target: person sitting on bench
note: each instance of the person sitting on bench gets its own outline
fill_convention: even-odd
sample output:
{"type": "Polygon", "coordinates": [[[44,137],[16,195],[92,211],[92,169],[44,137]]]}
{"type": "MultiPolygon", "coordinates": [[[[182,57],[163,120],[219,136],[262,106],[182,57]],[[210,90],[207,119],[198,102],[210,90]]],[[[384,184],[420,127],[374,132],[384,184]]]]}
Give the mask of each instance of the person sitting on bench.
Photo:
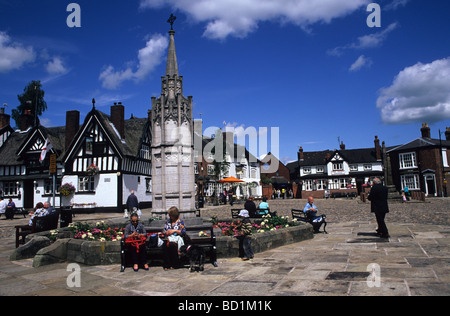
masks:
{"type": "Polygon", "coordinates": [[[168,211],[169,218],[166,222],[163,232],[167,238],[167,242],[163,243],[164,264],[163,266],[164,270],[172,269],[173,268],[177,268],[180,266],[179,255],[179,251],[180,245],[184,243],[182,239],[186,233],[184,221],[180,219],[179,211],[177,207],[171,207],[168,211]]]}
{"type": "Polygon", "coordinates": [[[269,204],[267,202],[267,197],[263,197],[262,202],[259,204],[258,209],[258,215],[262,216],[264,215],[268,215],[269,213],[269,204]]]}
{"type": "Polygon", "coordinates": [[[246,201],[244,205],[244,209],[246,209],[248,211],[249,215],[251,218],[255,218],[256,217],[257,209],[255,203],[253,201],[253,197],[250,196],[247,201],[246,201]]]}
{"type": "Polygon", "coordinates": [[[37,203],[35,208],[35,212],[28,214],[32,217],[31,218],[29,222],[29,226],[33,226],[33,219],[36,217],[42,217],[48,215],[48,213],[47,209],[44,208],[44,204],[40,202],[38,203],[37,203]]]}
{"type": "MultiPolygon", "coordinates": [[[[139,238],[146,237],[147,235],[145,228],[142,223],[139,222],[139,218],[137,214],[133,213],[131,217],[130,223],[126,226],[124,236],[126,239],[131,238],[139,238]]],[[[147,263],[146,248],[145,244],[139,246],[139,250],[134,247],[130,246],[130,251],[132,258],[133,270],[137,273],[139,266],[143,266],[144,270],[148,271],[149,267],[147,263]]]]}
{"type": "Polygon", "coordinates": [[[316,205],[314,203],[314,199],[312,196],[308,196],[308,201],[305,206],[303,210],[303,211],[307,216],[316,217],[317,215],[318,209],[316,205]]]}

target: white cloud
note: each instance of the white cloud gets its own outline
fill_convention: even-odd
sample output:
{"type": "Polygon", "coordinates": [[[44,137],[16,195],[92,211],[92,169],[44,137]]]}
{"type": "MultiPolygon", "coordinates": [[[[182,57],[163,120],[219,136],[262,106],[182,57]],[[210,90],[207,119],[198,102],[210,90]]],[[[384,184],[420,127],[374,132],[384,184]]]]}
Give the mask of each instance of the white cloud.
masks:
{"type": "Polygon", "coordinates": [[[0,32],[0,73],[5,73],[16,69],[20,69],[24,64],[29,63],[35,61],[36,55],[32,47],[23,47],[23,45],[19,43],[12,42],[9,36],[4,32],[0,32]]]}
{"type": "Polygon", "coordinates": [[[330,23],[333,19],[345,16],[368,4],[371,0],[257,0],[141,0],[140,4],[141,8],[161,8],[167,5],[186,14],[197,23],[207,23],[204,36],[213,39],[224,39],[229,36],[232,36],[241,38],[256,30],[259,22],[271,21],[294,24],[306,29],[311,25],[319,22],[330,23]]]}
{"type": "Polygon", "coordinates": [[[65,74],[67,71],[66,67],[63,64],[63,62],[61,58],[59,57],[54,57],[47,63],[45,67],[47,72],[52,75],[65,74]]]}
{"type": "Polygon", "coordinates": [[[397,8],[406,6],[410,1],[411,0],[393,0],[391,3],[384,6],[383,9],[387,11],[396,10],[397,8]]]}
{"type": "Polygon", "coordinates": [[[138,64],[136,72],[130,66],[124,70],[116,71],[114,67],[110,65],[105,68],[101,73],[98,80],[102,81],[102,87],[113,90],[118,88],[124,81],[133,80],[140,81],[146,78],[146,76],[154,70],[163,60],[163,58],[168,46],[168,39],[164,36],[160,34],[156,34],[148,40],[145,47],[138,51],[138,64]]]}
{"type": "Polygon", "coordinates": [[[366,57],[363,55],[361,55],[352,65],[349,70],[351,72],[355,72],[360,70],[364,67],[370,67],[373,63],[371,59],[366,57]]]}
{"type": "Polygon", "coordinates": [[[367,49],[371,48],[380,47],[387,38],[389,34],[393,31],[398,27],[398,23],[392,23],[385,29],[379,32],[359,37],[357,41],[353,43],[343,46],[337,47],[333,49],[328,51],[328,54],[334,56],[341,56],[346,50],[353,49],[359,50],[363,49],[367,49]]]}
{"type": "Polygon", "coordinates": [[[377,106],[381,111],[382,121],[387,124],[405,124],[415,122],[424,122],[433,123],[445,120],[450,119],[450,56],[449,58],[438,60],[428,64],[418,63],[401,71],[395,78],[392,85],[389,87],[381,89],[379,97],[377,101],[377,106]]]}

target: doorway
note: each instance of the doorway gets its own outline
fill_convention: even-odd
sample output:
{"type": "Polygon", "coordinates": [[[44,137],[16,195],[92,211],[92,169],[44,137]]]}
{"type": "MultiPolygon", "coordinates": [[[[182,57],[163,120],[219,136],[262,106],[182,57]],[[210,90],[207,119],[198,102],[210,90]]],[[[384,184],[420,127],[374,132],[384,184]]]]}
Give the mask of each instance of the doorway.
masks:
{"type": "Polygon", "coordinates": [[[23,188],[24,192],[24,197],[23,195],[24,200],[23,204],[25,209],[29,209],[34,208],[34,181],[32,180],[24,180],[23,188]]]}
{"type": "Polygon", "coordinates": [[[426,196],[437,196],[437,192],[435,176],[434,174],[427,174],[429,175],[424,175],[426,194],[426,196]]]}

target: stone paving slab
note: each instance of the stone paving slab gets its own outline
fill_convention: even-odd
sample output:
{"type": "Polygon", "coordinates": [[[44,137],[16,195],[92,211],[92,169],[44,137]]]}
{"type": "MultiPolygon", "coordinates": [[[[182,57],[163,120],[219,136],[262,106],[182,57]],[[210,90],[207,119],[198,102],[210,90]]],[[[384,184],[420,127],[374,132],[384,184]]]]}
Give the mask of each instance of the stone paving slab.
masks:
{"type": "Polygon", "coordinates": [[[370,296],[375,295],[392,296],[450,295],[450,253],[449,248],[450,236],[448,227],[443,225],[388,224],[392,236],[388,242],[373,235],[376,224],[365,222],[329,223],[329,234],[319,234],[313,239],[259,253],[252,261],[242,262],[239,258],[219,259],[219,267],[215,268],[211,265],[205,265],[205,272],[191,273],[186,269],[165,271],[160,267],[151,267],[148,272],[142,270],[137,273],[130,269],[121,274],[119,265],[103,266],[81,266],[81,288],[71,288],[67,287],[67,279],[71,273],[67,268],[68,263],[62,263],[40,268],[33,268],[31,259],[11,262],[8,255],[13,248],[13,239],[2,239],[3,243],[0,247],[0,296],[32,295],[47,296],[121,296],[134,295],[167,296],[321,296],[370,296]],[[370,287],[366,281],[372,272],[367,267],[373,263],[380,265],[380,286],[370,287]]]}

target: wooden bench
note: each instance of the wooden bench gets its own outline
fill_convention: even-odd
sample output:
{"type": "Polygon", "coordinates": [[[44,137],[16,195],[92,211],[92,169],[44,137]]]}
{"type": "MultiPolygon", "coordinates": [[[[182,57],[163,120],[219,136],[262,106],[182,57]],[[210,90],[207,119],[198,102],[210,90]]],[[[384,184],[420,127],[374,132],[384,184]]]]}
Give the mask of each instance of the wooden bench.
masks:
{"type": "MultiPolygon", "coordinates": [[[[190,245],[195,245],[201,248],[205,249],[205,254],[210,256],[210,262],[214,267],[218,267],[217,260],[216,241],[216,237],[214,233],[212,224],[207,225],[195,225],[186,227],[186,235],[184,236],[185,244],[190,245]],[[198,233],[202,231],[207,231],[209,237],[200,237],[198,233]]],[[[128,257],[127,259],[128,248],[126,245],[124,239],[121,242],[121,272],[124,272],[126,267],[128,266],[128,257]]],[[[162,253],[162,248],[156,247],[149,247],[149,243],[147,241],[146,248],[148,256],[148,260],[152,260],[156,258],[161,257],[162,253]]],[[[145,227],[147,234],[155,234],[159,233],[163,231],[163,227],[145,227]]]]}
{"type": "Polygon", "coordinates": [[[346,192],[333,192],[335,193],[331,193],[331,198],[335,199],[338,198],[343,198],[352,199],[357,197],[357,193],[355,192],[348,193],[346,192]]]}
{"type": "Polygon", "coordinates": [[[21,244],[25,244],[25,237],[30,234],[57,229],[58,225],[59,218],[60,212],[56,211],[53,213],[45,216],[33,218],[33,222],[32,226],[27,225],[15,226],[16,232],[16,248],[18,248],[21,244]]]}
{"type": "Polygon", "coordinates": [[[292,209],[291,211],[292,217],[293,219],[297,219],[297,220],[302,222],[309,223],[310,220],[309,220],[307,216],[303,211],[303,210],[292,209]]]}
{"type": "MultiPolygon", "coordinates": [[[[314,222],[315,219],[319,217],[313,216],[309,213],[304,214],[303,210],[293,209],[291,211],[292,217],[293,219],[297,219],[299,221],[311,224],[314,228],[314,232],[317,233],[319,232],[320,224],[317,228],[314,222]]],[[[326,219],[326,215],[321,215],[319,216],[323,218],[323,224],[324,226],[323,230],[327,235],[326,228],[327,224],[326,219]]]]}
{"type": "MultiPolygon", "coordinates": [[[[242,209],[231,209],[231,215],[233,219],[238,218],[239,218],[239,214],[242,209]]],[[[253,217],[249,212],[250,218],[253,218],[258,219],[263,218],[261,217],[265,215],[257,214],[253,214],[253,217]]],[[[266,209],[262,210],[258,208],[257,208],[256,212],[264,211],[268,211],[268,214],[272,214],[270,212],[270,209],[266,209]]],[[[275,213],[276,215],[276,212],[275,213]]]]}
{"type": "Polygon", "coordinates": [[[28,214],[28,210],[27,212],[24,208],[15,208],[11,209],[7,209],[5,213],[5,215],[6,219],[10,219],[13,220],[15,215],[22,215],[25,219],[28,214]]]}

